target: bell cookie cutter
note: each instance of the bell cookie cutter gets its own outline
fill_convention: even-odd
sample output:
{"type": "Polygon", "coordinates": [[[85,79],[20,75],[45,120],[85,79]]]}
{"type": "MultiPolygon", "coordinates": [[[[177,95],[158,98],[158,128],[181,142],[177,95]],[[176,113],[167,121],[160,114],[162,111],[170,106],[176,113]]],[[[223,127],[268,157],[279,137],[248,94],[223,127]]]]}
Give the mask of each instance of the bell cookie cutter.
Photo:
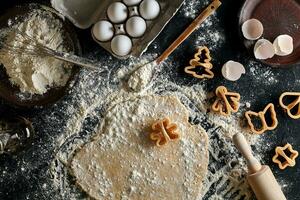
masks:
{"type": "Polygon", "coordinates": [[[291,117],[293,119],[300,119],[300,92],[286,92],[282,94],[279,99],[279,103],[282,108],[285,109],[289,117],[291,117]],[[296,99],[287,105],[284,103],[284,99],[287,98],[292,98],[295,97],[296,99]],[[294,113],[291,111],[293,110],[297,111],[294,113]]]}
{"type": "Polygon", "coordinates": [[[157,146],[162,146],[168,143],[168,142],[173,141],[179,139],[180,135],[177,131],[178,126],[174,123],[171,123],[169,118],[163,118],[165,119],[159,120],[152,125],[152,131],[150,134],[150,139],[154,141],[155,141],[157,146]]]}
{"type": "Polygon", "coordinates": [[[284,147],[279,147],[281,146],[276,147],[275,152],[275,154],[272,159],[273,162],[278,164],[279,168],[282,170],[289,166],[291,167],[295,166],[296,162],[296,158],[299,156],[298,151],[292,149],[294,148],[290,145],[292,144],[287,143],[284,147]],[[282,161],[278,158],[280,157],[284,158],[285,161],[282,161]],[[288,150],[290,153],[287,155],[285,151],[288,150]]]}
{"type": "Polygon", "coordinates": [[[274,104],[271,103],[267,105],[264,110],[257,113],[252,111],[247,111],[245,114],[245,116],[252,132],[256,134],[262,134],[266,131],[270,130],[274,130],[277,127],[278,123],[277,117],[275,109],[274,104]],[[252,116],[257,117],[260,119],[262,125],[260,129],[257,129],[253,123],[252,118],[252,116]],[[273,123],[269,125],[266,119],[266,114],[269,110],[270,114],[270,115],[272,122],[273,123]]]}
{"type": "Polygon", "coordinates": [[[230,113],[234,113],[237,112],[239,108],[240,94],[238,93],[233,92],[229,92],[227,88],[223,86],[219,86],[216,90],[215,93],[217,97],[217,98],[212,105],[212,107],[211,107],[213,111],[219,113],[224,116],[228,116],[232,114],[230,113]]]}
{"type": "Polygon", "coordinates": [[[189,63],[190,65],[184,68],[185,73],[189,74],[196,78],[201,79],[207,78],[210,79],[214,77],[214,73],[210,70],[214,67],[213,66],[211,62],[210,63],[211,59],[210,52],[208,48],[206,46],[200,47],[199,47],[196,54],[195,54],[193,59],[191,59],[189,63]],[[205,72],[201,74],[196,73],[198,72],[193,71],[198,68],[203,68],[203,69],[205,72]]]}

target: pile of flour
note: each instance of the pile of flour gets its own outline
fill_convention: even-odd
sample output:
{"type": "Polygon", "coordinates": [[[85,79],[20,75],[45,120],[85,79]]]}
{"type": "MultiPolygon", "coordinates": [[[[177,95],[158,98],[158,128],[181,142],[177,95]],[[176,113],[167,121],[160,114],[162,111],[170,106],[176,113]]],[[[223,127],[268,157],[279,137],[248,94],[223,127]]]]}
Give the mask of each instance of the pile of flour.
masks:
{"type": "MultiPolygon", "coordinates": [[[[8,52],[1,49],[0,52],[0,61],[4,66],[9,79],[12,84],[19,87],[21,92],[33,94],[45,94],[49,88],[64,86],[67,82],[71,74],[71,68],[69,67],[63,62],[51,57],[42,57],[20,53],[8,52]]],[[[24,42],[27,40],[15,31],[25,34],[33,38],[37,42],[50,48],[61,51],[65,51],[63,40],[62,22],[56,18],[51,12],[40,9],[35,9],[27,15],[21,22],[9,20],[8,24],[9,28],[1,31],[2,38],[4,36],[3,45],[22,49],[23,48],[34,48],[33,46],[25,46],[24,42]]]]}

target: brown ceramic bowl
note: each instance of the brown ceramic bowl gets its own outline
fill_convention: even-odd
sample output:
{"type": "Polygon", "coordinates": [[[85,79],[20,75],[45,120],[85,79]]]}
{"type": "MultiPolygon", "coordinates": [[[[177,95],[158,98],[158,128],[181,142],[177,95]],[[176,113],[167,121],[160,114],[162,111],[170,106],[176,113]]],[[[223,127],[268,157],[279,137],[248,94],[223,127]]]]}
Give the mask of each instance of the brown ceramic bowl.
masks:
{"type": "MultiPolygon", "coordinates": [[[[300,63],[300,0],[246,0],[242,8],[240,13],[239,24],[240,30],[243,23],[248,19],[255,18],[262,22],[264,28],[264,32],[262,37],[269,40],[273,42],[277,36],[283,34],[287,34],[293,37],[294,43],[294,49],[293,53],[287,56],[274,56],[273,58],[261,61],[272,66],[283,66],[295,64],[300,63]]],[[[256,41],[250,41],[243,38],[244,43],[246,47],[249,51],[253,53],[253,48],[256,41]]]]}
{"type": "MultiPolygon", "coordinates": [[[[11,84],[3,66],[0,66],[0,97],[1,97],[14,106],[26,108],[26,107],[41,106],[54,103],[62,97],[66,92],[69,87],[71,82],[75,80],[76,74],[78,75],[79,67],[75,66],[72,66],[72,72],[70,77],[65,87],[52,88],[48,90],[45,94],[41,95],[33,95],[25,94],[20,91],[18,87],[11,84]]],[[[63,27],[64,37],[64,41],[67,48],[72,51],[79,56],[81,53],[81,48],[76,34],[72,26],[68,21],[64,21],[58,14],[53,14],[57,19],[61,20],[64,25],[63,27]]],[[[17,16],[21,18],[29,11],[34,8],[38,8],[45,7],[44,5],[36,4],[23,4],[9,9],[4,14],[0,16],[0,29],[8,27],[8,19],[12,19],[17,16]]],[[[47,7],[47,10],[55,10],[47,7]]]]}

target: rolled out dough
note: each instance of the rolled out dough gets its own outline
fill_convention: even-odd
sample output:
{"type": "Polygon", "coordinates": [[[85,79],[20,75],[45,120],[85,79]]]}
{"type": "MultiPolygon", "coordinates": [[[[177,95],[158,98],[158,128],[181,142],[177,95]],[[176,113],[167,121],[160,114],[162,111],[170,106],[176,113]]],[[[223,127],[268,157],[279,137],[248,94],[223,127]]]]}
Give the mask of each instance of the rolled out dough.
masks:
{"type": "Polygon", "coordinates": [[[88,143],[76,152],[70,163],[71,172],[76,179],[77,183],[90,197],[101,200],[107,199],[154,200],[162,199],[183,200],[195,200],[199,198],[203,179],[206,173],[208,164],[208,142],[207,135],[201,127],[197,126],[193,126],[188,123],[188,111],[180,101],[176,97],[168,96],[144,96],[130,101],[126,101],[116,105],[108,111],[100,128],[96,136],[92,142],[88,143]],[[154,142],[149,139],[149,134],[151,131],[151,125],[157,120],[165,117],[169,117],[171,121],[177,124],[181,138],[177,141],[169,143],[162,147],[157,147],[154,142]]]}

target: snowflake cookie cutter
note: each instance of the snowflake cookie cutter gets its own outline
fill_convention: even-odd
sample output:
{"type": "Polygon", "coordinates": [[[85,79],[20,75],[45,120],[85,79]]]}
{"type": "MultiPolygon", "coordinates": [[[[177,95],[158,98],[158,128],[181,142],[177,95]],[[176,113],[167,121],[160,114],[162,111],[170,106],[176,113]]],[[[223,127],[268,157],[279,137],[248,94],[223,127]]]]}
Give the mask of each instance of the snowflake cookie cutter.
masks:
{"type": "Polygon", "coordinates": [[[280,146],[276,147],[275,151],[275,155],[273,156],[272,161],[278,165],[281,170],[284,170],[287,166],[292,167],[296,165],[296,158],[299,156],[298,151],[294,150],[291,144],[287,143],[285,146],[281,147],[280,146]],[[287,155],[285,151],[289,150],[289,155],[287,155]],[[280,157],[284,159],[286,161],[282,161],[279,159],[280,157]]]}
{"type": "Polygon", "coordinates": [[[237,112],[239,108],[240,94],[238,93],[233,92],[229,92],[227,88],[223,86],[219,86],[216,90],[215,93],[217,97],[217,98],[212,105],[212,107],[211,107],[213,111],[219,113],[224,116],[228,116],[232,114],[230,113],[234,113],[237,112]]]}
{"type": "Polygon", "coordinates": [[[152,131],[150,134],[150,139],[154,141],[155,141],[157,146],[161,146],[165,145],[169,142],[172,141],[179,139],[180,135],[177,131],[177,127],[178,128],[176,124],[171,122],[169,118],[164,118],[164,119],[156,121],[152,126],[152,131]]]}
{"type": "Polygon", "coordinates": [[[275,109],[274,104],[271,103],[267,105],[264,110],[257,113],[252,111],[247,111],[245,114],[245,116],[252,132],[256,134],[262,134],[266,131],[270,130],[274,130],[277,127],[278,123],[277,117],[275,109]],[[254,117],[258,117],[261,123],[261,127],[257,129],[254,124],[252,120],[253,115],[254,117]],[[271,125],[267,123],[266,116],[267,112],[270,112],[270,117],[272,121],[271,125]]]}
{"type": "Polygon", "coordinates": [[[185,73],[189,74],[196,78],[201,79],[207,78],[210,79],[214,77],[214,73],[210,70],[214,67],[213,66],[211,62],[211,58],[209,49],[205,46],[201,47],[198,47],[197,53],[193,56],[195,57],[189,61],[190,66],[185,67],[184,72],[185,70],[185,73]],[[194,70],[198,68],[203,68],[203,69],[205,72],[201,74],[199,74],[195,71],[194,70]]]}
{"type": "Polygon", "coordinates": [[[279,101],[280,106],[287,112],[288,116],[292,118],[293,119],[300,119],[300,92],[285,92],[280,96],[279,101]],[[284,103],[284,99],[287,98],[293,98],[294,96],[295,100],[289,103],[288,105],[284,103]],[[294,111],[296,112],[293,112],[294,111]]]}

